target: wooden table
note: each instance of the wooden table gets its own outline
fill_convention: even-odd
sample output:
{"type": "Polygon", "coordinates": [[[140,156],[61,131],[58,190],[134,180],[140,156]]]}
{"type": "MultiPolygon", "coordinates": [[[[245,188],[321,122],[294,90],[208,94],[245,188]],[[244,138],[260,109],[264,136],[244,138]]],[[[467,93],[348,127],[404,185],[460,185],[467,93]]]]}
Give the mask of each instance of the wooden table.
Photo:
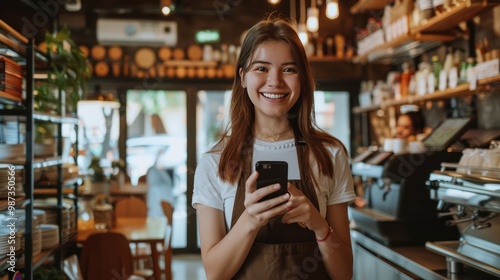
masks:
{"type": "Polygon", "coordinates": [[[139,197],[143,199],[146,199],[148,190],[148,185],[145,183],[139,183],[139,184],[135,186],[130,184],[130,182],[128,182],[122,185],[114,184],[110,184],[110,196],[117,197],[135,196],[139,197]]]}
{"type": "MultiPolygon", "coordinates": [[[[157,250],[157,244],[159,243],[163,244],[167,230],[167,219],[164,217],[149,217],[145,218],[117,218],[115,227],[112,228],[108,231],[122,233],[130,242],[137,243],[150,243],[153,265],[154,279],[161,279],[161,273],[159,263],[159,253],[157,250]]],[[[87,231],[79,231],[76,237],[76,241],[79,243],[83,243],[89,235],[98,232],[97,230],[89,230],[87,231]]]]}

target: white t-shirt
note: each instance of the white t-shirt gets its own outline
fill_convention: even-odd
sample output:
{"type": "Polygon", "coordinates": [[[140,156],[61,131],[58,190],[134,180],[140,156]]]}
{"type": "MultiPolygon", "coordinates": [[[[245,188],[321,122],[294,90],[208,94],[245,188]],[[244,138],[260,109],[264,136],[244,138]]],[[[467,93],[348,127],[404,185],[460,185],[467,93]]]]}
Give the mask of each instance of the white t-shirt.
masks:
{"type": "MultiPolygon", "coordinates": [[[[198,163],[195,174],[194,183],[194,190],[192,200],[192,205],[195,209],[197,204],[201,204],[210,207],[223,211],[225,216],[226,227],[229,231],[232,217],[232,214],[238,181],[233,184],[228,183],[221,180],[218,174],[218,166],[220,158],[220,153],[204,153],[201,157],[198,163]]],[[[352,176],[347,156],[340,147],[332,146],[327,146],[327,150],[331,153],[333,159],[334,177],[328,177],[320,174],[315,161],[311,159],[311,167],[319,187],[315,186],[321,215],[326,218],[326,209],[328,205],[338,204],[353,201],[355,196],[352,180],[352,176]]],[[[256,160],[282,160],[287,161],[289,168],[289,180],[300,178],[298,170],[297,155],[294,139],[290,139],[271,143],[255,140],[253,158],[253,170],[256,160]]]]}

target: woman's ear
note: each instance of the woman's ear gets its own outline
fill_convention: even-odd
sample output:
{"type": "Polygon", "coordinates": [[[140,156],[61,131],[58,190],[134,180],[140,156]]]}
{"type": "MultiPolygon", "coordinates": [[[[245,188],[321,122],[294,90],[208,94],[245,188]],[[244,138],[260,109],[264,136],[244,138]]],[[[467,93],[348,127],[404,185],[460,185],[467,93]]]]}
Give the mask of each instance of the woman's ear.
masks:
{"type": "Polygon", "coordinates": [[[239,74],[241,81],[241,86],[244,88],[246,88],[246,82],[243,70],[242,68],[239,68],[239,74]]]}

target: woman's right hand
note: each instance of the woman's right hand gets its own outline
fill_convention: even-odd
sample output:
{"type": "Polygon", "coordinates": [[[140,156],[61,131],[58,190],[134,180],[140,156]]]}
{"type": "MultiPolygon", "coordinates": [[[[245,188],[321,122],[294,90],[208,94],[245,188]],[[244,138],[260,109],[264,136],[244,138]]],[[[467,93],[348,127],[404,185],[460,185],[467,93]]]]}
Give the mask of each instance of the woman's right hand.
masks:
{"type": "Polygon", "coordinates": [[[260,199],[280,189],[280,184],[273,184],[262,188],[256,189],[256,181],[258,177],[258,173],[256,170],[247,180],[245,184],[246,191],[244,204],[247,214],[249,215],[250,221],[255,227],[256,230],[268,223],[269,219],[277,215],[284,213],[291,204],[291,202],[287,202],[290,197],[289,193],[270,199],[259,202],[260,199]]]}

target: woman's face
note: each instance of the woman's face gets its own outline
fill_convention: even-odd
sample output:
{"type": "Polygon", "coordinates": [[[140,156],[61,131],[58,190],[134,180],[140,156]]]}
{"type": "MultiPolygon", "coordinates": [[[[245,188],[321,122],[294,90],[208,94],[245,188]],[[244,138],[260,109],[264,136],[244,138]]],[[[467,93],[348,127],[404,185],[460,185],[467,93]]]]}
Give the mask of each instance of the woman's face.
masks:
{"type": "Polygon", "coordinates": [[[294,60],[290,47],[287,43],[279,41],[272,41],[264,43],[257,47],[251,59],[251,64],[247,66],[248,70],[245,74],[241,68],[239,71],[242,82],[242,86],[247,89],[248,95],[254,106],[257,119],[275,118],[282,118],[287,116],[287,112],[291,109],[298,99],[300,94],[300,86],[298,68],[294,60]]]}
{"type": "Polygon", "coordinates": [[[396,138],[407,138],[410,136],[414,135],[415,133],[411,119],[407,116],[406,115],[402,115],[398,118],[397,122],[396,131],[396,138]]]}

